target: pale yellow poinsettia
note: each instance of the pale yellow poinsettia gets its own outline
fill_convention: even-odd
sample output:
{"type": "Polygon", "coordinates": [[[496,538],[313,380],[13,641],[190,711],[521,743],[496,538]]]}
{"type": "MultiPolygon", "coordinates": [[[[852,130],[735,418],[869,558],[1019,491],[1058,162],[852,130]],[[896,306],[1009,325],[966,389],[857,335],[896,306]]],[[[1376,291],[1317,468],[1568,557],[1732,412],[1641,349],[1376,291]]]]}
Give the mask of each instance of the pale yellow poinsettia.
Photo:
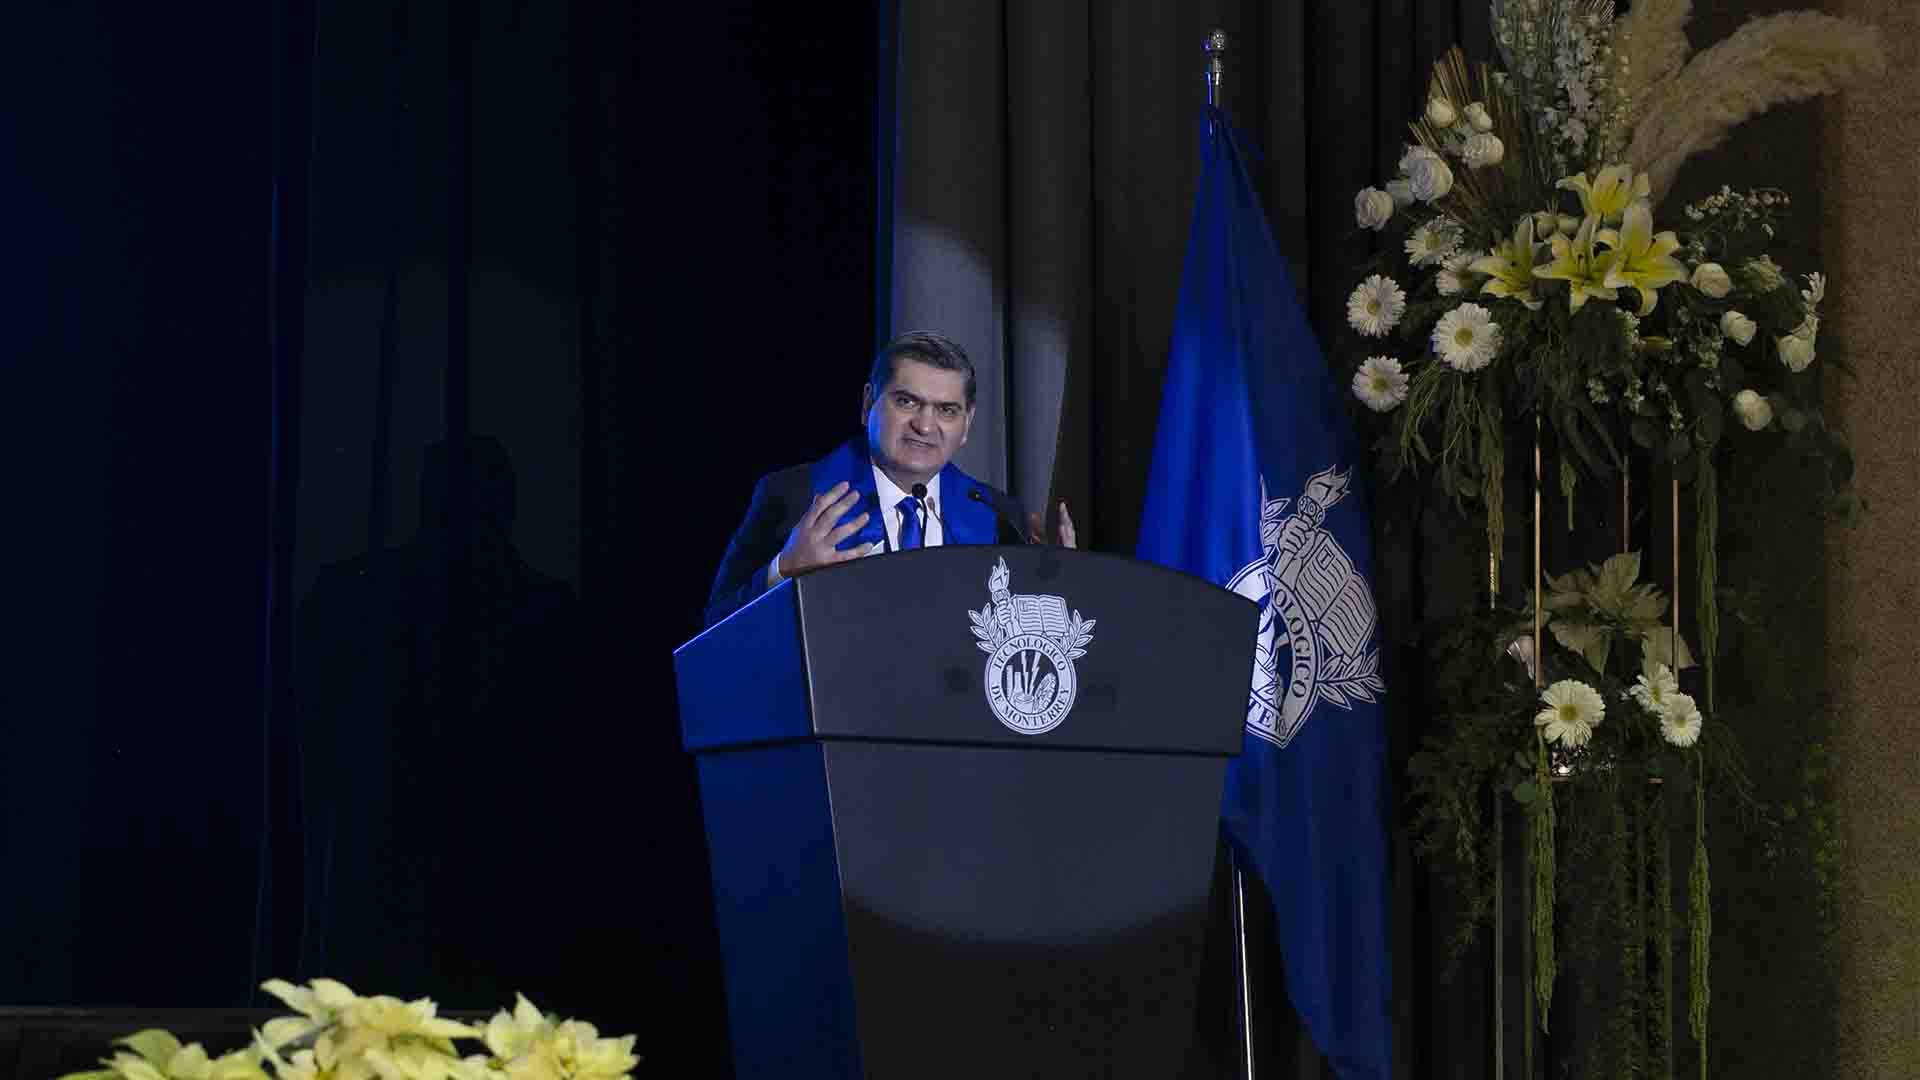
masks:
{"type": "Polygon", "coordinates": [[[1519,301],[1530,310],[1538,310],[1545,302],[1534,295],[1535,282],[1534,275],[1536,248],[1535,227],[1532,215],[1523,215],[1511,240],[1500,243],[1491,253],[1475,259],[1468,267],[1472,272],[1491,276],[1482,287],[1482,293],[1519,301]]]}
{"type": "Polygon", "coordinates": [[[511,1080],[626,1080],[640,1059],[632,1053],[635,1037],[602,1037],[590,1022],[568,1020],[555,1025],[522,997],[517,1001],[514,1017],[499,1012],[489,1024],[484,1038],[496,1057],[492,1066],[511,1080]]]}
{"type": "Polygon", "coordinates": [[[1667,285],[1689,279],[1685,267],[1673,254],[1682,246],[1675,232],[1653,233],[1651,209],[1645,201],[1635,203],[1626,210],[1623,224],[1618,233],[1604,237],[1613,249],[1613,258],[1604,284],[1613,288],[1634,287],[1642,297],[1638,314],[1643,317],[1651,313],[1656,305],[1659,290],[1667,285]]]}
{"type": "Polygon", "coordinates": [[[1649,181],[1646,174],[1635,174],[1630,165],[1621,164],[1604,167],[1590,180],[1584,172],[1559,180],[1556,187],[1578,193],[1586,217],[1599,217],[1604,224],[1619,223],[1630,204],[1649,198],[1649,181]]]}
{"type": "Polygon", "coordinates": [[[551,1038],[555,1025],[522,994],[517,994],[515,1008],[511,1014],[504,1010],[497,1011],[482,1030],[481,1037],[486,1046],[498,1060],[505,1062],[523,1056],[540,1040],[551,1038]]]}
{"type": "Polygon", "coordinates": [[[1536,278],[1563,281],[1569,285],[1569,310],[1578,312],[1590,298],[1617,300],[1617,289],[1606,282],[1614,260],[1611,252],[1596,252],[1595,242],[1600,220],[1597,216],[1588,216],[1572,239],[1556,234],[1551,241],[1553,260],[1548,266],[1534,268],[1533,274],[1536,278]]]}
{"type": "Polygon", "coordinates": [[[165,1030],[149,1029],[116,1040],[117,1044],[132,1049],[132,1053],[122,1051],[101,1062],[106,1068],[96,1071],[71,1074],[61,1080],[268,1080],[259,1055],[250,1048],[212,1059],[199,1043],[182,1044],[165,1030]]]}
{"type": "Polygon", "coordinates": [[[408,1043],[388,1048],[371,1048],[366,1053],[366,1060],[380,1080],[479,1080],[489,1075],[480,1059],[461,1059],[428,1046],[408,1043]]]}
{"type": "Polygon", "coordinates": [[[452,1040],[479,1036],[465,1024],[438,1017],[435,1002],[425,998],[409,1002],[388,996],[359,996],[341,982],[315,978],[305,988],[274,979],[262,986],[302,1015],[270,1021],[255,1037],[256,1047],[272,1061],[283,1080],[444,1080],[464,1074],[452,1040]],[[313,1045],[284,1058],[280,1049],[313,1037],[313,1045]]]}

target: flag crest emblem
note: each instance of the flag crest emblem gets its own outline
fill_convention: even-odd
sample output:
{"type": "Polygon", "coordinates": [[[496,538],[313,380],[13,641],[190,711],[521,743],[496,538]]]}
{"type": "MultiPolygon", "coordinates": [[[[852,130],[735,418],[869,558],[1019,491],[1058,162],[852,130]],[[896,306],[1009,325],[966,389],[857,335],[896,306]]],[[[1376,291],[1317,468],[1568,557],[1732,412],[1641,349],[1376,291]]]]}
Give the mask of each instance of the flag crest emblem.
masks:
{"type": "Polygon", "coordinates": [[[1324,522],[1326,512],[1347,494],[1349,473],[1332,466],[1310,477],[1291,515],[1287,498],[1268,499],[1264,478],[1261,485],[1261,556],[1240,568],[1227,583],[1229,589],[1261,606],[1253,675],[1247,705],[1246,732],[1284,749],[1321,702],[1350,711],[1353,701],[1375,702],[1386,689],[1379,675],[1379,649],[1371,647],[1377,617],[1368,583],[1324,522]]]}

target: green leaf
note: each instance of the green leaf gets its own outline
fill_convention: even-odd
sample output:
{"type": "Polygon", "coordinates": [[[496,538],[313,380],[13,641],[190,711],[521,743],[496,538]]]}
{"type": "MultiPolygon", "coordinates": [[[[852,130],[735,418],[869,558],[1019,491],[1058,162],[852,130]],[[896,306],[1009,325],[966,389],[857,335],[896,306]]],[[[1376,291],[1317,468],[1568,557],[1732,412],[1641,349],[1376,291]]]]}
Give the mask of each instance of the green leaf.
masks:
{"type": "Polygon", "coordinates": [[[1695,666],[1695,660],[1684,637],[1676,635],[1671,628],[1663,627],[1641,633],[1643,658],[1652,662],[1665,664],[1675,672],[1695,666]],[[1677,664],[1673,656],[1673,646],[1677,638],[1679,657],[1677,664]]]}
{"type": "Polygon", "coordinates": [[[1699,437],[1708,446],[1716,445],[1724,435],[1725,412],[1721,403],[1716,398],[1712,403],[1701,408],[1699,418],[1699,437]]]}
{"type": "Polygon", "coordinates": [[[1530,805],[1539,798],[1539,789],[1533,781],[1526,781],[1514,787],[1513,796],[1516,802],[1522,805],[1530,805]]]}
{"type": "Polygon", "coordinates": [[[1582,655],[1596,672],[1604,672],[1612,642],[1612,632],[1605,626],[1577,623],[1561,619],[1552,623],[1550,627],[1556,639],[1565,647],[1582,655]]]}
{"type": "Polygon", "coordinates": [[[1658,434],[1653,424],[1645,418],[1635,418],[1629,427],[1629,433],[1633,442],[1644,449],[1653,449],[1656,444],[1658,434]]]}
{"type": "Polygon", "coordinates": [[[1778,421],[1783,430],[1791,434],[1798,434],[1807,426],[1808,420],[1806,412],[1796,407],[1790,407],[1779,414],[1778,421]]]}
{"type": "Polygon", "coordinates": [[[1639,580],[1642,566],[1641,552],[1631,551],[1617,554],[1608,558],[1600,568],[1594,592],[1599,596],[1624,600],[1639,580]]]}
{"type": "Polygon", "coordinates": [[[1653,586],[1638,586],[1633,591],[1633,595],[1624,612],[1626,618],[1632,621],[1639,622],[1657,623],[1665,617],[1669,606],[1663,593],[1653,586]]]}
{"type": "Polygon", "coordinates": [[[1669,752],[1665,759],[1664,778],[1669,791],[1675,795],[1690,794],[1694,785],[1693,771],[1688,766],[1687,759],[1676,752],[1669,752]]]}

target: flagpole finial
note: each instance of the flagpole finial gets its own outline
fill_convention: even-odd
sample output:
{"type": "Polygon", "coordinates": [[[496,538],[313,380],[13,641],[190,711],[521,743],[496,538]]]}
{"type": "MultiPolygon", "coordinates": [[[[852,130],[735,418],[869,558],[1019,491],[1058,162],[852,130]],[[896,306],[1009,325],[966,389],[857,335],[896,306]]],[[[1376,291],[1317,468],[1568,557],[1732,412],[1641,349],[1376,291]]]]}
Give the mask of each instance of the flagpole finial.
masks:
{"type": "Polygon", "coordinates": [[[1222,58],[1228,46],[1228,36],[1224,30],[1215,28],[1207,37],[1203,45],[1203,51],[1208,58],[1205,70],[1205,81],[1208,106],[1218,107],[1218,94],[1223,76],[1224,66],[1222,58]]]}

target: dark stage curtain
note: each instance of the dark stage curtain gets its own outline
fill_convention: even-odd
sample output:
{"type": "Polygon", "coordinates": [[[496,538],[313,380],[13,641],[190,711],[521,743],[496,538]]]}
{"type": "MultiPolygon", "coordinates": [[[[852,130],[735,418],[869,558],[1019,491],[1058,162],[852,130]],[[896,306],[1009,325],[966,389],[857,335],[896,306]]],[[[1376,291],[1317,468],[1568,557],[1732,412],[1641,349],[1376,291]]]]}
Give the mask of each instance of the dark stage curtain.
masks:
{"type": "Polygon", "coordinates": [[[0,174],[12,232],[4,338],[0,346],[0,457],[6,488],[0,549],[8,580],[0,638],[0,1004],[134,1003],[160,982],[171,1001],[191,1005],[243,1002],[249,991],[264,801],[263,555],[268,545],[266,450],[271,440],[267,264],[271,246],[273,11],[241,3],[185,15],[170,7],[97,3],[8,4],[0,18],[0,141],[7,164],[0,174]]]}
{"type": "Polygon", "coordinates": [[[290,690],[301,756],[302,891],[292,969],[468,1008],[496,1008],[524,990],[543,1008],[593,1019],[604,1031],[636,1033],[646,1070],[662,1075],[726,1076],[726,1029],[700,811],[691,762],[681,749],[670,650],[696,633],[710,572],[759,471],[821,451],[851,432],[872,324],[874,10],[829,14],[745,2],[658,10],[625,4],[385,0],[321,6],[314,37],[310,239],[300,391],[290,690]]]}

